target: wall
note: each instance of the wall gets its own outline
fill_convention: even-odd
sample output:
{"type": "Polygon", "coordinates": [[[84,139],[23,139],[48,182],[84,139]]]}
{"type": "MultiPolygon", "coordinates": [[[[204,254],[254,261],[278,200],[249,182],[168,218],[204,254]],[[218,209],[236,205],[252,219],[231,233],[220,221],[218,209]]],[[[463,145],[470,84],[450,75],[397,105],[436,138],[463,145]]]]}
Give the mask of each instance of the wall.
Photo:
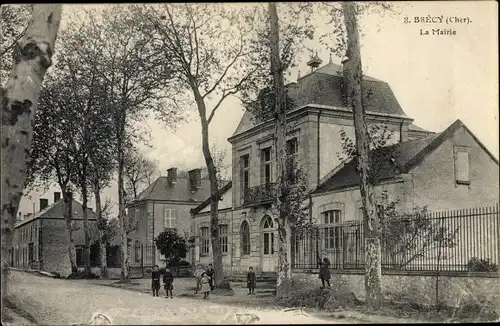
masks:
{"type": "MultiPolygon", "coordinates": [[[[197,215],[193,220],[193,226],[192,233],[196,236],[194,254],[194,264],[198,264],[200,263],[206,266],[211,263],[213,264],[213,255],[211,239],[209,245],[209,251],[208,255],[201,255],[201,233],[200,228],[205,227],[210,227],[210,216],[208,211],[197,215]]],[[[232,211],[230,210],[219,210],[219,225],[228,225],[228,234],[227,239],[228,245],[228,249],[227,253],[223,253],[222,261],[225,272],[230,271],[232,264],[232,256],[234,249],[234,235],[235,231],[234,228],[232,211]]]]}
{"type": "MultiPolygon", "coordinates": [[[[237,141],[232,144],[232,157],[233,207],[240,207],[242,203],[240,172],[240,160],[241,156],[248,154],[250,158],[249,166],[250,170],[249,187],[254,187],[262,184],[261,177],[261,163],[260,150],[269,147],[273,145],[272,136],[274,132],[274,126],[263,128],[256,133],[237,141]]],[[[303,116],[290,123],[287,135],[287,140],[296,137],[298,141],[298,158],[300,163],[305,166],[310,180],[310,186],[317,178],[314,167],[310,166],[311,160],[314,152],[311,146],[311,140],[316,139],[310,127],[312,116],[303,116]]],[[[273,180],[276,180],[276,169],[273,163],[273,180]]],[[[272,159],[275,160],[276,151],[273,148],[272,155],[272,159]]]]}
{"type": "Polygon", "coordinates": [[[411,171],[413,177],[414,193],[414,203],[420,206],[427,205],[429,209],[434,211],[488,206],[498,204],[499,196],[499,166],[477,143],[465,129],[461,128],[438,148],[427,156],[421,163],[411,171]],[[455,183],[455,175],[453,146],[470,146],[469,166],[471,185],[459,185],[455,183]]]}
{"type": "MultiPolygon", "coordinates": [[[[58,272],[60,275],[65,277],[71,273],[71,267],[69,259],[68,246],[68,231],[66,226],[66,222],[62,219],[43,219],[42,223],[41,234],[43,266],[43,270],[51,272],[58,272]]],[[[84,245],[84,235],[83,220],[73,220],[73,224],[77,230],[72,232],[74,243],[75,246],[84,245]]],[[[88,222],[95,231],[96,224],[95,219],[88,222]]],[[[97,238],[95,233],[91,231],[91,239],[93,240],[97,238]]]]}
{"type": "MultiPolygon", "coordinates": [[[[262,209],[253,209],[247,208],[245,209],[237,209],[233,211],[227,211],[225,216],[220,214],[220,224],[227,223],[230,225],[230,233],[228,237],[228,245],[229,249],[227,254],[223,255],[223,266],[226,275],[243,272],[247,271],[250,266],[258,273],[263,270],[262,261],[262,240],[261,229],[263,218],[266,214],[272,216],[268,211],[262,209]],[[242,255],[241,248],[241,226],[244,220],[249,224],[250,232],[250,255],[242,255]]],[[[199,231],[202,226],[209,226],[210,219],[208,214],[198,214],[193,220],[193,229],[197,232],[197,236],[195,246],[195,262],[205,264],[212,263],[211,246],[208,256],[200,256],[200,246],[199,231]]],[[[271,260],[277,262],[278,242],[277,234],[275,231],[274,240],[274,256],[271,260]]]]}
{"type": "Polygon", "coordinates": [[[24,267],[26,268],[30,266],[29,255],[29,244],[32,243],[33,245],[33,257],[34,262],[32,263],[34,268],[39,267],[41,256],[40,258],[39,236],[41,231],[40,228],[40,221],[41,220],[37,219],[22,225],[15,229],[13,236],[13,265],[16,267],[24,267]]]}
{"type": "MultiPolygon", "coordinates": [[[[322,178],[341,163],[339,156],[343,157],[341,144],[342,144],[340,133],[342,129],[347,133],[348,137],[354,141],[355,137],[353,122],[352,118],[322,117],[324,118],[320,118],[320,179],[322,178]]],[[[400,140],[400,134],[399,130],[400,126],[399,122],[397,123],[393,123],[386,121],[385,123],[390,131],[392,131],[392,137],[387,144],[396,143],[400,140]]],[[[315,143],[314,148],[318,147],[315,143]]],[[[406,124],[403,128],[407,128],[406,124]]],[[[315,155],[315,157],[315,163],[317,160],[315,155]]]]}
{"type": "MultiPolygon", "coordinates": [[[[361,195],[358,187],[353,187],[342,190],[313,196],[313,201],[312,216],[320,223],[324,223],[321,219],[321,213],[332,208],[328,207],[332,205],[338,205],[333,209],[338,209],[342,210],[342,217],[343,221],[348,221],[361,220],[360,212],[361,204],[361,195]]],[[[394,201],[399,199],[403,205],[404,193],[404,185],[402,180],[397,179],[389,183],[383,184],[375,187],[375,196],[379,197],[385,189],[389,197],[389,201],[394,201]]]]}
{"type": "MultiPolygon", "coordinates": [[[[154,212],[154,237],[158,236],[165,228],[164,219],[164,209],[172,209],[172,213],[175,214],[176,220],[176,227],[179,234],[185,237],[189,237],[191,232],[191,216],[190,209],[194,208],[201,203],[186,204],[159,202],[155,202],[153,210],[154,212]]],[[[164,260],[163,256],[158,251],[154,251],[156,252],[156,264],[164,264],[164,260]]]]}
{"type": "MultiPolygon", "coordinates": [[[[477,303],[474,298],[481,299],[485,299],[493,303],[493,306],[500,307],[500,278],[496,277],[462,277],[440,276],[439,285],[439,297],[442,302],[449,306],[457,306],[468,302],[477,303]]],[[[395,275],[382,275],[382,287],[385,297],[391,298],[396,301],[414,302],[419,304],[428,305],[433,305],[435,302],[435,277],[431,276],[395,275]]],[[[364,300],[365,296],[364,281],[364,275],[344,274],[331,273],[332,278],[330,281],[333,287],[341,287],[345,290],[352,292],[359,298],[364,300]]],[[[294,280],[303,283],[308,283],[316,285],[320,284],[317,273],[309,273],[293,272],[292,276],[294,280]]]]}

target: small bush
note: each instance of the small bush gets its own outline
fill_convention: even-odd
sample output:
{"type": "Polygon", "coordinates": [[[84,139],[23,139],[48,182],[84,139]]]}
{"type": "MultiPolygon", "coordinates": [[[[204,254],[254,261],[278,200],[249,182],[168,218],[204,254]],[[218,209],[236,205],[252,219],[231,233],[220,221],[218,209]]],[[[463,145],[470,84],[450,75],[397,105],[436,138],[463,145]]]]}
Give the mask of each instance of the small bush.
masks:
{"type": "Polygon", "coordinates": [[[498,266],[489,259],[479,259],[475,257],[471,258],[473,259],[470,259],[467,265],[468,266],[468,270],[472,272],[497,272],[498,270],[498,266]]]}

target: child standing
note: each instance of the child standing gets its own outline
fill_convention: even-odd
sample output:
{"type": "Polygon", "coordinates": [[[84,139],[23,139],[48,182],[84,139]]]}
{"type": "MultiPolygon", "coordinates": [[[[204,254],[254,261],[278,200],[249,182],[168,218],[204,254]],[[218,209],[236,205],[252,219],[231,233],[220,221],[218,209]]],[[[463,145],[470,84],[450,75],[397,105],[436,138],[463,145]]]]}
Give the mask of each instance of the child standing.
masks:
{"type": "Polygon", "coordinates": [[[247,284],[249,292],[248,294],[255,294],[254,292],[256,285],[256,275],[254,271],[253,272],[253,267],[249,267],[249,270],[247,274],[247,284]]]}
{"type": "Polygon", "coordinates": [[[195,294],[197,294],[201,287],[201,278],[203,273],[205,272],[201,264],[200,263],[197,267],[197,268],[194,273],[194,275],[196,279],[196,285],[195,294]]]}
{"type": "Polygon", "coordinates": [[[201,290],[204,294],[204,299],[208,299],[210,291],[211,291],[210,286],[210,277],[206,275],[208,274],[205,272],[203,272],[201,278],[201,290]]]}
{"type": "Polygon", "coordinates": [[[330,274],[329,267],[330,263],[328,259],[326,257],[319,263],[321,264],[319,272],[319,278],[321,279],[323,289],[325,286],[325,280],[327,284],[329,288],[330,286],[330,281],[329,283],[330,278],[330,274]]]}
{"type": "Polygon", "coordinates": [[[152,275],[151,273],[152,281],[152,288],[153,296],[159,296],[160,282],[160,276],[161,276],[158,265],[155,265],[153,268],[152,275]]]}
{"type": "Polygon", "coordinates": [[[215,272],[212,266],[212,264],[209,264],[207,269],[206,272],[207,275],[210,279],[210,283],[209,283],[211,291],[213,291],[214,287],[214,276],[215,272]]]}
{"type": "Polygon", "coordinates": [[[173,291],[173,282],[174,278],[169,266],[166,266],[165,271],[163,276],[163,280],[165,292],[166,293],[166,297],[167,299],[170,292],[170,298],[173,298],[172,289],[173,291]]]}

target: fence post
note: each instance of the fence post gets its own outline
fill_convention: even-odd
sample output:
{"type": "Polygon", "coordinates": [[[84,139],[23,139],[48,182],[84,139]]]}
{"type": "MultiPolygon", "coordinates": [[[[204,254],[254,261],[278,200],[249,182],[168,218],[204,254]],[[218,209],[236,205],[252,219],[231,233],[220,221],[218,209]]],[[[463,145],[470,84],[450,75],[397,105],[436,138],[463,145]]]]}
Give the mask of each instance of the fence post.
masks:
{"type": "Polygon", "coordinates": [[[142,275],[143,279],[145,275],[144,272],[144,245],[145,244],[141,243],[141,265],[142,275]]]}
{"type": "Polygon", "coordinates": [[[499,266],[500,264],[500,220],[499,203],[497,203],[495,208],[496,220],[497,230],[496,234],[497,252],[497,266],[499,266]]]}

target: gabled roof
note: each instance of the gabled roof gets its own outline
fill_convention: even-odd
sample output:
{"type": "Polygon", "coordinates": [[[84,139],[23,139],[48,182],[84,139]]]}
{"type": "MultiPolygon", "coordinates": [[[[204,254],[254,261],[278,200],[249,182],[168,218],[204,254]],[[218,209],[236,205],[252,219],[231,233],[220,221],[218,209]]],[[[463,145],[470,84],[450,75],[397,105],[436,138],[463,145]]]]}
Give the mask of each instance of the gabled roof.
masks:
{"type": "Polygon", "coordinates": [[[413,124],[410,124],[408,128],[410,132],[411,131],[424,132],[428,133],[432,133],[433,132],[424,129],[412,123],[413,124]]]}
{"type": "MultiPolygon", "coordinates": [[[[198,214],[200,212],[206,208],[211,204],[211,197],[208,197],[207,199],[203,201],[200,205],[190,210],[191,214],[194,215],[198,214]]],[[[219,197],[224,197],[225,194],[231,195],[232,193],[230,192],[232,185],[232,181],[228,181],[219,191],[219,197]]],[[[219,209],[231,208],[232,200],[229,200],[230,206],[231,207],[219,207],[219,209]]]]}
{"type": "MultiPolygon", "coordinates": [[[[376,178],[381,181],[393,178],[400,173],[406,173],[422,162],[424,158],[436,149],[462,127],[466,129],[480,146],[481,146],[498,165],[498,161],[461,121],[457,120],[445,130],[440,133],[432,134],[420,139],[411,140],[377,149],[371,152],[373,171],[376,171],[376,178]]],[[[313,193],[317,194],[347,187],[359,185],[360,177],[357,168],[358,163],[357,158],[353,158],[319,184],[313,193]]]]}
{"type": "MultiPolygon", "coordinates": [[[[48,218],[46,217],[55,218],[59,218],[63,219],[64,218],[63,214],[64,210],[64,201],[61,199],[56,202],[37,212],[33,214],[28,216],[25,220],[20,221],[16,223],[15,227],[17,227],[35,220],[41,218],[48,218]]],[[[72,206],[74,211],[74,207],[79,207],[83,211],[82,204],[77,201],[73,199],[72,206]]],[[[87,208],[89,214],[88,217],[90,220],[95,218],[93,210],[91,208],[87,208]]],[[[73,218],[83,218],[83,216],[78,216],[78,211],[73,213],[73,218]]]]}
{"type": "Polygon", "coordinates": [[[200,203],[210,196],[210,182],[206,179],[201,179],[201,188],[193,192],[191,190],[191,181],[187,178],[178,178],[175,184],[169,184],[168,180],[166,176],[160,176],[147,188],[145,189],[131,205],[140,201],[148,200],[163,201],[169,201],[195,203],[200,203]]]}
{"type": "MultiPolygon", "coordinates": [[[[294,103],[294,107],[298,108],[310,105],[323,105],[343,108],[347,108],[347,105],[343,89],[343,85],[342,66],[333,63],[329,63],[321,67],[309,74],[298,79],[296,83],[291,83],[285,86],[288,90],[288,94],[294,103]]],[[[393,115],[406,116],[390,87],[386,82],[364,75],[362,82],[363,88],[366,95],[366,110],[370,112],[393,115]]],[[[246,111],[233,135],[234,136],[252,128],[257,125],[257,123],[250,112],[246,111]]]]}

